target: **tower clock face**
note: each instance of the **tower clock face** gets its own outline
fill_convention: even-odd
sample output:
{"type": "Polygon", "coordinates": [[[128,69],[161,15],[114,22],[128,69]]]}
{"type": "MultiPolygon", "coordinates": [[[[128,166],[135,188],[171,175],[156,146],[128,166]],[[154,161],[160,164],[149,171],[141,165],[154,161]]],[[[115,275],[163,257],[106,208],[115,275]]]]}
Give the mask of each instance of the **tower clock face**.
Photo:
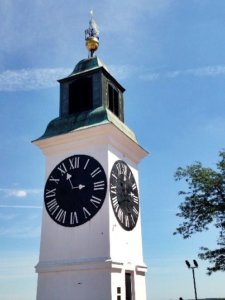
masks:
{"type": "Polygon", "coordinates": [[[100,209],[105,199],[107,188],[107,182],[106,175],[103,168],[99,162],[92,157],[85,155],[74,155],[65,159],[56,166],[48,177],[45,187],[44,194],[45,207],[50,217],[58,224],[68,227],[73,227],[78,226],[90,220],[100,209]]]}
{"type": "Polygon", "coordinates": [[[119,160],[114,163],[111,171],[110,180],[110,194],[112,206],[115,215],[119,223],[124,229],[129,231],[133,229],[136,225],[138,219],[139,213],[139,198],[137,185],[134,177],[132,172],[127,164],[123,160],[119,160]]]}

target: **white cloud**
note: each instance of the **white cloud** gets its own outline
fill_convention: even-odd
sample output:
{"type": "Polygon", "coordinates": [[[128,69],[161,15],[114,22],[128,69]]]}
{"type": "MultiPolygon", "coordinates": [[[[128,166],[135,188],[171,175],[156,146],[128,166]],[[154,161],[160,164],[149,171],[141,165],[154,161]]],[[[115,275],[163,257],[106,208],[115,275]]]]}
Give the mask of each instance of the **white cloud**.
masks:
{"type": "Polygon", "coordinates": [[[224,76],[225,74],[225,65],[218,65],[214,66],[208,66],[200,68],[195,68],[183,70],[178,70],[170,72],[169,72],[165,75],[170,78],[175,78],[181,76],[195,76],[199,77],[208,76],[220,76],[220,75],[224,76]]]}
{"type": "Polygon", "coordinates": [[[197,68],[192,68],[183,70],[179,70],[164,72],[159,72],[157,73],[151,72],[140,75],[139,78],[146,81],[152,81],[165,78],[172,79],[174,79],[182,76],[182,77],[186,76],[201,77],[210,77],[221,76],[225,76],[225,65],[216,65],[214,66],[209,66],[197,68]]]}
{"type": "MultiPolygon", "coordinates": [[[[33,274],[35,275],[33,268],[33,267],[37,262],[37,253],[33,252],[26,251],[26,253],[22,252],[19,252],[14,249],[15,251],[8,252],[1,251],[0,254],[1,258],[5,258],[0,260],[0,280],[15,279],[23,278],[29,276],[29,278],[33,274]]],[[[13,297],[9,299],[16,299],[13,297]]]]}
{"type": "Polygon", "coordinates": [[[225,120],[221,117],[215,117],[217,118],[207,119],[207,122],[203,128],[205,132],[207,135],[209,134],[215,137],[215,136],[220,137],[221,135],[222,139],[224,137],[225,127],[225,120]]]}
{"type": "MultiPolygon", "coordinates": [[[[8,70],[0,73],[0,91],[22,91],[37,90],[57,86],[57,80],[69,75],[71,72],[71,68],[50,68],[42,69],[38,68],[36,69],[8,70]]],[[[122,79],[126,79],[133,76],[137,71],[137,67],[130,65],[109,65],[109,70],[116,78],[120,80],[122,79]]]]}
{"type": "Polygon", "coordinates": [[[133,77],[138,71],[138,67],[137,67],[130,65],[110,65],[108,68],[110,73],[117,79],[119,80],[123,80],[129,78],[129,77],[133,77]]]}
{"type": "Polygon", "coordinates": [[[141,0],[137,1],[133,0],[126,0],[120,1],[120,5],[118,10],[118,4],[115,0],[113,1],[105,1],[100,4],[101,11],[105,12],[102,17],[102,21],[103,31],[112,32],[116,32],[123,35],[123,38],[128,38],[132,37],[132,41],[134,36],[138,31],[140,35],[140,28],[139,24],[142,19],[147,17],[150,24],[151,18],[167,12],[167,10],[170,6],[172,0],[141,0]]]}
{"type": "Polygon", "coordinates": [[[7,70],[1,73],[0,74],[0,91],[17,91],[34,90],[53,87],[57,85],[57,79],[64,77],[71,73],[71,69],[65,68],[39,68],[35,69],[31,69],[11,70],[7,70]]]}
{"type": "Polygon", "coordinates": [[[3,194],[7,197],[9,197],[24,198],[28,196],[29,195],[35,195],[43,193],[41,189],[22,189],[4,188],[0,188],[0,192],[5,193],[3,194]]]}
{"type": "Polygon", "coordinates": [[[150,73],[146,74],[143,74],[139,76],[140,79],[146,81],[154,81],[160,79],[160,73],[150,73]]]}
{"type": "MultiPolygon", "coordinates": [[[[35,90],[53,87],[57,85],[57,80],[70,74],[72,69],[66,68],[38,68],[36,69],[9,70],[0,73],[0,91],[18,91],[35,90]]],[[[206,77],[225,76],[225,65],[217,65],[215,66],[209,66],[198,68],[193,68],[182,70],[178,70],[163,72],[145,72],[138,77],[142,80],[149,81],[153,81],[165,78],[170,79],[174,79],[183,76],[206,77]]],[[[131,65],[109,65],[109,70],[117,79],[122,80],[135,76],[141,73],[144,67],[138,67],[131,65]]]]}
{"type": "MultiPolygon", "coordinates": [[[[38,206],[26,205],[0,205],[0,208],[14,208],[29,209],[42,209],[42,206],[38,206]]],[[[0,217],[1,219],[1,215],[0,217]]]]}
{"type": "Polygon", "coordinates": [[[13,225],[15,226],[3,227],[5,228],[0,228],[0,236],[2,236],[14,238],[36,238],[40,236],[40,225],[32,226],[30,226],[26,224],[20,224],[20,226],[18,226],[18,224],[13,225]]]}
{"type": "Polygon", "coordinates": [[[10,191],[10,196],[14,196],[20,198],[26,197],[27,195],[27,191],[25,190],[12,190],[14,191],[10,191]]]}
{"type": "MultiPolygon", "coordinates": [[[[1,222],[6,221],[10,221],[10,222],[14,220],[17,216],[17,214],[13,213],[3,213],[3,209],[2,212],[0,214],[0,220],[1,222]]],[[[0,206],[1,208],[1,204],[0,206]]]]}

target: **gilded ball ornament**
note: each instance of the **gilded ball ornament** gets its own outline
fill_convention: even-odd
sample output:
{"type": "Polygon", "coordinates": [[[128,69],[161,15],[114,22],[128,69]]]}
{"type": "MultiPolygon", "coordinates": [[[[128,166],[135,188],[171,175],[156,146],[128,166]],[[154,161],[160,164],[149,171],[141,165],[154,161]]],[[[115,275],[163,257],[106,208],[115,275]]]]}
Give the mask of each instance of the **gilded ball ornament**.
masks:
{"type": "Polygon", "coordinates": [[[93,52],[97,50],[99,46],[99,42],[97,38],[92,36],[86,39],[86,48],[89,50],[87,51],[93,52]]]}

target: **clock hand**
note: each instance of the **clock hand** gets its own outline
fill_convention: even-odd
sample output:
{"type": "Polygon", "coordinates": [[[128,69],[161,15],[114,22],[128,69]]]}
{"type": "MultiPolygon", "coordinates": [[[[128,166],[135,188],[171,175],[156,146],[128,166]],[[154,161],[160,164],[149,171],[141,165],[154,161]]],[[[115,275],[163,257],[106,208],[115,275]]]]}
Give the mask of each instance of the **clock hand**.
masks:
{"type": "Polygon", "coordinates": [[[68,180],[70,183],[72,189],[79,189],[80,190],[84,188],[85,186],[86,185],[79,184],[79,185],[74,187],[71,180],[72,176],[71,174],[67,173],[66,180],[68,180]]]}
{"type": "Polygon", "coordinates": [[[84,188],[86,186],[84,185],[80,184],[77,186],[72,188],[75,189],[79,189],[80,190],[84,188]]]}
{"type": "Polygon", "coordinates": [[[72,189],[74,189],[71,179],[72,175],[68,173],[67,172],[66,180],[68,180],[70,184],[72,189]]]}

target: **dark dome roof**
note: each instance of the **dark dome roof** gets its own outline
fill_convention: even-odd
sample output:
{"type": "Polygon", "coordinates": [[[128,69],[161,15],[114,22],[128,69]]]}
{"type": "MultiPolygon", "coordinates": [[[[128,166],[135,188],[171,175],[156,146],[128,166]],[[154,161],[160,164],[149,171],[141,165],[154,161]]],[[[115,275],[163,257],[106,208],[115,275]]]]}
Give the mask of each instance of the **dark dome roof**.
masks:
{"type": "Polygon", "coordinates": [[[108,71],[107,67],[101,61],[98,57],[91,57],[93,58],[84,59],[79,62],[78,63],[75,67],[71,75],[69,76],[79,73],[88,71],[95,68],[103,67],[108,71]]]}

